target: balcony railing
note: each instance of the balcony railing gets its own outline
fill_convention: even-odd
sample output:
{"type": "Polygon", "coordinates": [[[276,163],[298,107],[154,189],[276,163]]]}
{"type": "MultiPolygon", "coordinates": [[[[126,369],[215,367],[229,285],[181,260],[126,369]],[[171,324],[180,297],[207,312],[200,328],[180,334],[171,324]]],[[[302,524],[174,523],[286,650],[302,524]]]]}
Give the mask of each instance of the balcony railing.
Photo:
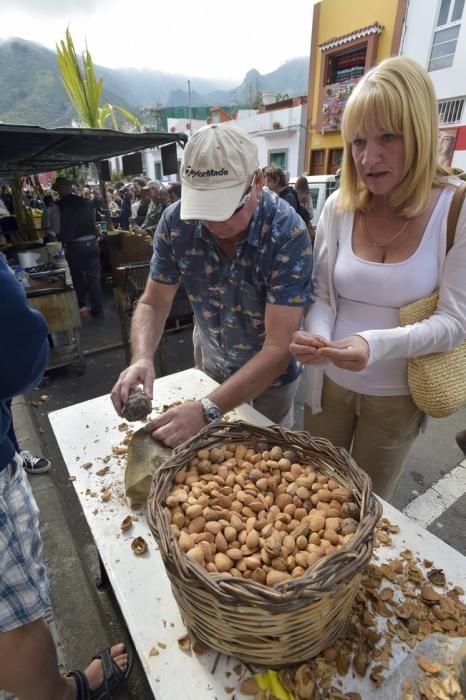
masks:
{"type": "Polygon", "coordinates": [[[438,103],[439,117],[440,125],[448,125],[461,123],[466,97],[462,97],[449,100],[440,100],[438,103]]]}

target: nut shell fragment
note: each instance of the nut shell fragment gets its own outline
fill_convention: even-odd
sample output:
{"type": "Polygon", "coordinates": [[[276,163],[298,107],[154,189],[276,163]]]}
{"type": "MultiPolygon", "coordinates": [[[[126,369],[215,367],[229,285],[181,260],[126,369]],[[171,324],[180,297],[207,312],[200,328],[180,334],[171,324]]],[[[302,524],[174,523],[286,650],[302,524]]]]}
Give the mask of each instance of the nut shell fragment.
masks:
{"type": "Polygon", "coordinates": [[[148,546],[144,538],[140,537],[136,537],[131,543],[131,547],[135,555],[140,555],[144,554],[147,550],[148,546]]]}
{"type": "Polygon", "coordinates": [[[133,523],[133,520],[131,515],[127,515],[123,520],[120,525],[121,531],[125,532],[131,528],[133,523]]]}

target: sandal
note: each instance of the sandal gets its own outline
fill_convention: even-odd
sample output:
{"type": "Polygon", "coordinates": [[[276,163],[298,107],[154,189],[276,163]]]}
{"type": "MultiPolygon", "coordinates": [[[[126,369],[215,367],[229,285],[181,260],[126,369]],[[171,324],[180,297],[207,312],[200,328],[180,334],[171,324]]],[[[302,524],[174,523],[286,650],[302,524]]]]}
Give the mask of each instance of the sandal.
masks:
{"type": "Polygon", "coordinates": [[[116,690],[128,677],[130,673],[132,665],[132,655],[125,649],[128,654],[128,666],[125,672],[122,671],[112,658],[110,648],[106,648],[94,656],[92,660],[101,660],[103,669],[104,679],[100,686],[93,690],[90,689],[87,677],[84,672],[77,670],[73,670],[67,675],[74,678],[77,686],[77,700],[112,700],[113,696],[112,691],[116,690]]]}

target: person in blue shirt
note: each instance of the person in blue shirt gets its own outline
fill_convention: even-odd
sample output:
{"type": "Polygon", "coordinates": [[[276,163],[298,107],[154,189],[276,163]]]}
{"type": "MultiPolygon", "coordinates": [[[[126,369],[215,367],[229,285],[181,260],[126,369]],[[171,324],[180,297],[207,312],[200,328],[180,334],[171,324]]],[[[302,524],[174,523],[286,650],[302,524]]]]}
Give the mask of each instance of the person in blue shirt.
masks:
{"type": "MultiPolygon", "coordinates": [[[[128,665],[128,657],[122,644],[118,644],[105,651],[89,665],[85,672],[73,671],[67,678],[60,674],[53,640],[44,616],[49,603],[49,589],[46,571],[42,558],[42,545],[38,523],[38,510],[23,467],[23,461],[15,451],[15,446],[9,436],[11,417],[9,403],[13,397],[37,385],[47,365],[48,355],[47,325],[41,314],[27,306],[24,290],[1,256],[0,258],[0,515],[0,688],[20,698],[87,700],[95,696],[90,691],[116,685],[123,678],[128,665]],[[104,679],[104,663],[108,671],[104,679]]],[[[112,697],[108,694],[97,697],[112,697]]]]}
{"type": "Polygon", "coordinates": [[[173,447],[197,433],[204,425],[245,402],[250,402],[273,422],[288,426],[292,424],[294,398],[301,369],[291,356],[287,344],[294,331],[300,327],[303,309],[311,303],[312,246],[306,226],[294,210],[284,201],[263,190],[263,178],[255,142],[239,128],[229,123],[201,128],[190,140],[185,149],[181,171],[182,199],[165,210],[154,237],[150,276],[133,318],[132,331],[132,363],[120,376],[112,392],[113,405],[120,414],[132,386],[142,383],[147,394],[151,397],[154,378],[153,356],[162,334],[178,285],[182,280],[192,306],[195,319],[194,345],[195,365],[222,384],[201,401],[186,403],[172,408],[145,427],[154,437],[173,447]]]}

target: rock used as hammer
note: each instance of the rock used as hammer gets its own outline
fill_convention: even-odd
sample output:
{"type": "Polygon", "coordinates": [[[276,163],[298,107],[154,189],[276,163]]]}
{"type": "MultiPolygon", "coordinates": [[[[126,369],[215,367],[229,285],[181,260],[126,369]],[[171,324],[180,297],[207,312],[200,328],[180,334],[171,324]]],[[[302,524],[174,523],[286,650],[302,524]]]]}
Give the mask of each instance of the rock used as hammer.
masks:
{"type": "Polygon", "coordinates": [[[133,387],[129,391],[128,399],[122,410],[122,416],[127,420],[131,422],[146,419],[152,409],[152,404],[150,399],[142,389],[137,387],[133,387]]]}

